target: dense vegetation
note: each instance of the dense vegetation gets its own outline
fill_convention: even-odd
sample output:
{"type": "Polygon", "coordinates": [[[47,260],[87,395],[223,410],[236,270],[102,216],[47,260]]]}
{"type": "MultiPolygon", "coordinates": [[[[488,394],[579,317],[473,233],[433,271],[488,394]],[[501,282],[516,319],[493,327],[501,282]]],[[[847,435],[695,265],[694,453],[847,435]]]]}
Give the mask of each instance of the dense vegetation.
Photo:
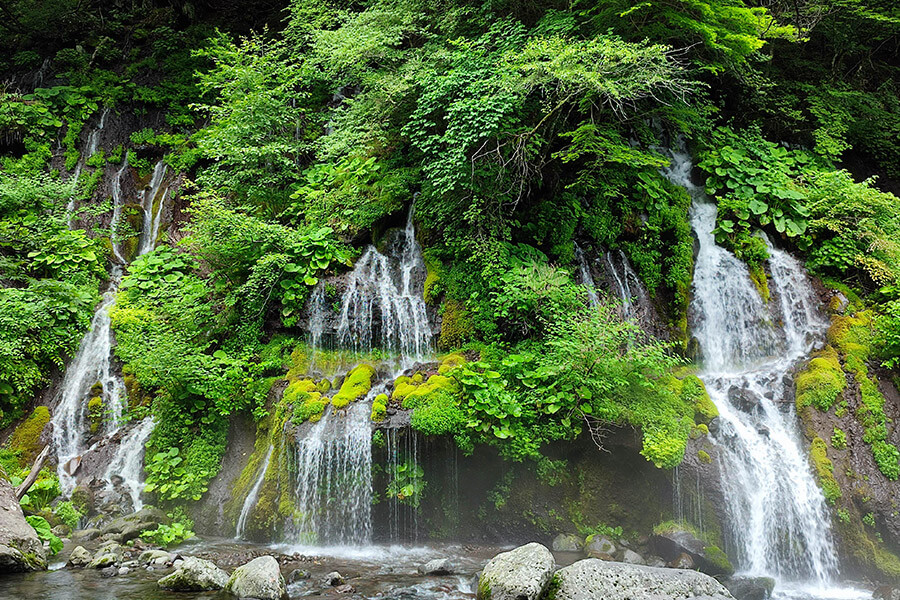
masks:
{"type": "MultiPolygon", "coordinates": [[[[158,424],[149,443],[147,482],[160,501],[198,499],[219,467],[231,415],[267,416],[270,387],[292,364],[289,356],[304,340],[300,313],[318,279],[350,267],[361,246],[400,222],[412,201],[429,272],[425,298],[442,316],[439,350],[458,354],[431,388],[382,399],[416,409],[413,425],[428,435],[453,433],[464,450],[491,443],[508,459],[546,461],[542,449],[613,422],[642,428],[644,456],[662,468],[680,464],[687,439],[711,417],[700,381],[689,375],[687,312],[694,258],[687,194],[661,177],[665,146],[689,139],[720,212],[716,237],[764,279],[765,250],[757,229],[802,256],[808,268],[857,299],[867,350],[833,341],[848,373],[870,392],[873,452],[886,477],[897,478],[897,449],[886,441],[883,401],[872,379],[900,366],[900,201],[895,195],[900,169],[900,8],[892,0],[827,0],[756,2],[752,0],[546,1],[385,0],[202,3],[179,0],[133,3],[1,0],[0,70],[9,76],[0,98],[0,424],[16,421],[76,349],[99,297],[112,244],[135,239],[139,231],[125,223],[112,232],[101,177],[124,163],[145,178],[158,158],[187,177],[178,199],[185,210],[175,238],[129,265],[111,315],[133,410],[155,413],[158,424]],[[588,251],[622,249],[669,323],[667,340],[652,338],[605,300],[594,310],[574,277],[575,242],[588,251]],[[143,118],[121,147],[81,157],[83,131],[104,110],[143,118]],[[236,24],[253,14],[252,29],[236,24]],[[70,228],[69,200],[77,209],[70,228]]],[[[834,396],[809,403],[828,411],[834,396]]]]}

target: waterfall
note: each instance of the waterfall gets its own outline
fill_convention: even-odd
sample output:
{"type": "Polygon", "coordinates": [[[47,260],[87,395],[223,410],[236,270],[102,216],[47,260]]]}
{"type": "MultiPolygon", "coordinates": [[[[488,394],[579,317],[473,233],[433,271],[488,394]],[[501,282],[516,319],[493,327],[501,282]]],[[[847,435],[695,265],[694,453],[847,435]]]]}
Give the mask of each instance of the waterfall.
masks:
{"type": "Polygon", "coordinates": [[[396,259],[381,253],[373,246],[368,246],[350,274],[341,302],[341,309],[336,335],[338,345],[358,351],[370,351],[376,346],[399,356],[400,365],[407,367],[429,355],[431,349],[432,333],[422,292],[425,270],[420,247],[416,241],[411,207],[408,215],[406,226],[399,241],[400,250],[396,259]]]}
{"type": "Polygon", "coordinates": [[[351,403],[345,410],[333,410],[329,407],[320,421],[312,425],[308,434],[296,440],[293,469],[297,515],[289,526],[292,543],[322,545],[365,545],[371,543],[372,535],[371,507],[373,498],[371,470],[372,464],[370,410],[369,400],[351,403]]]}
{"type": "Polygon", "coordinates": [[[110,223],[110,241],[112,248],[113,254],[120,264],[128,264],[121,252],[121,244],[118,238],[118,228],[122,213],[123,202],[122,198],[121,183],[122,177],[128,166],[127,156],[112,181],[112,190],[113,212],[110,223]]]}
{"type": "Polygon", "coordinates": [[[690,179],[691,157],[683,148],[671,154],[672,165],[662,173],[672,182],[684,186],[694,199],[689,216],[699,241],[690,318],[704,358],[700,375],[720,413],[720,427],[713,439],[718,448],[728,534],[728,545],[740,570],[751,574],[775,576],[782,581],[827,585],[838,572],[826,502],[811,472],[791,400],[791,367],[810,352],[824,325],[816,313],[814,293],[799,262],[769,245],[771,280],[781,309],[782,327],[778,327],[751,280],[746,265],[714,242],[717,206],[690,179]]]}
{"type": "Polygon", "coordinates": [[[164,204],[168,193],[168,188],[163,188],[162,184],[166,174],[167,168],[163,160],[159,160],[155,167],[149,185],[141,194],[140,202],[143,212],[142,230],[137,255],[140,256],[153,250],[156,246],[163,213],[165,208],[164,204]]]}
{"type": "MultiPolygon", "coordinates": [[[[394,482],[395,486],[400,486],[396,482],[405,476],[411,481],[418,476],[418,439],[414,429],[387,428],[385,432],[387,455],[387,469],[390,480],[394,482]]],[[[387,500],[389,505],[389,532],[391,542],[397,543],[403,540],[418,541],[418,511],[415,506],[406,506],[399,497],[399,489],[398,493],[390,494],[387,500]]]]}
{"type": "Polygon", "coordinates": [[[108,310],[113,306],[121,272],[116,266],[112,272],[109,286],[92,320],[91,327],[82,339],[75,357],[67,368],[53,416],[53,441],[58,463],[57,469],[62,490],[67,496],[75,487],[74,473],[78,467],[83,449],[83,433],[89,427],[87,401],[95,385],[100,384],[103,390],[98,390],[103,401],[104,419],[107,434],[119,428],[123,409],[124,385],[110,363],[113,338],[108,310]]]}
{"type": "Polygon", "coordinates": [[[115,477],[121,480],[121,484],[127,491],[132,503],[132,510],[137,513],[142,507],[141,494],[144,488],[143,463],[146,442],[153,430],[155,423],[152,417],[146,417],[126,435],[122,439],[118,450],[109,465],[103,477],[107,482],[107,489],[111,490],[114,486],[113,482],[115,477]]]}
{"type": "Polygon", "coordinates": [[[579,245],[575,243],[575,257],[578,264],[580,278],[582,284],[586,289],[591,307],[597,307],[599,304],[599,299],[596,290],[596,285],[583,252],[579,245]]]}
{"type": "MultiPolygon", "coordinates": [[[[105,125],[110,109],[106,108],[102,111],[98,125],[88,136],[87,144],[76,165],[71,178],[73,186],[77,185],[85,164],[99,149],[99,139],[105,125]]],[[[75,191],[73,191],[73,196],[70,197],[66,209],[67,218],[70,228],[74,217],[75,201],[75,191]]]]}
{"type": "Polygon", "coordinates": [[[245,533],[247,522],[251,512],[257,501],[260,489],[264,481],[270,462],[274,447],[270,444],[265,457],[260,468],[255,482],[243,504],[236,527],[236,539],[241,539],[245,533]]]}

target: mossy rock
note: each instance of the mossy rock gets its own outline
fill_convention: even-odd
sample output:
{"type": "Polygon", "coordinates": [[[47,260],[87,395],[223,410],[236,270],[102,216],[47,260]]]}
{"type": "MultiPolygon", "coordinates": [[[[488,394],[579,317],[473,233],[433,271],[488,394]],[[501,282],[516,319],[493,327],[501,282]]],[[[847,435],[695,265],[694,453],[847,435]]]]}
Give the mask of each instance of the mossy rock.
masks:
{"type": "Polygon", "coordinates": [[[771,299],[771,295],[768,283],[768,278],[762,265],[749,268],[749,274],[750,278],[764,302],[768,303],[771,299]]]}
{"type": "Polygon", "coordinates": [[[796,377],[796,400],[797,408],[801,409],[807,406],[813,406],[821,411],[826,412],[838,401],[846,386],[846,376],[841,366],[839,356],[832,346],[828,346],[814,357],[803,371],[796,377]]]}
{"type": "Polygon", "coordinates": [[[26,467],[31,465],[43,447],[40,437],[50,420],[50,410],[45,406],[39,406],[34,409],[29,417],[18,425],[10,436],[7,445],[12,450],[17,450],[21,452],[19,459],[21,466],[26,467]]]}
{"type": "Polygon", "coordinates": [[[359,400],[365,397],[371,389],[372,385],[372,381],[375,375],[375,368],[371,365],[364,363],[357,366],[348,373],[341,386],[339,391],[332,399],[332,405],[336,408],[342,408],[346,406],[351,402],[359,400]]]}
{"type": "Polygon", "coordinates": [[[433,304],[437,298],[436,287],[440,280],[442,267],[441,262],[435,258],[426,253],[424,257],[424,262],[426,270],[426,276],[423,287],[423,299],[428,304],[433,304]]]}
{"type": "Polygon", "coordinates": [[[697,453],[698,459],[701,463],[706,464],[710,464],[712,461],[710,454],[703,450],[699,450],[697,453]]]}
{"type": "Polygon", "coordinates": [[[819,437],[815,437],[811,445],[810,454],[814,469],[817,475],[826,500],[831,504],[833,504],[842,497],[842,492],[834,476],[834,467],[832,462],[827,455],[827,447],[825,442],[819,437]]]}
{"type": "Polygon", "coordinates": [[[460,347],[472,338],[475,332],[475,328],[467,309],[462,302],[452,299],[444,300],[443,306],[440,335],[438,341],[438,347],[447,350],[460,347]]]}
{"type": "Polygon", "coordinates": [[[443,393],[448,393],[454,395],[458,392],[458,385],[455,380],[445,375],[437,374],[431,376],[425,381],[421,373],[417,373],[411,378],[398,378],[395,382],[395,386],[391,398],[396,401],[401,402],[402,408],[411,409],[430,403],[443,393]]]}
{"type": "Polygon", "coordinates": [[[459,353],[452,353],[441,358],[438,370],[438,374],[445,375],[455,368],[465,364],[467,362],[464,356],[459,353]]]}
{"type": "Polygon", "coordinates": [[[96,433],[100,428],[103,422],[105,405],[101,396],[95,396],[88,401],[88,416],[90,423],[90,429],[91,433],[96,433]]]}
{"type": "Polygon", "coordinates": [[[371,419],[374,422],[379,422],[384,420],[386,416],[386,410],[389,399],[386,394],[379,394],[374,398],[372,406],[371,419]]]}

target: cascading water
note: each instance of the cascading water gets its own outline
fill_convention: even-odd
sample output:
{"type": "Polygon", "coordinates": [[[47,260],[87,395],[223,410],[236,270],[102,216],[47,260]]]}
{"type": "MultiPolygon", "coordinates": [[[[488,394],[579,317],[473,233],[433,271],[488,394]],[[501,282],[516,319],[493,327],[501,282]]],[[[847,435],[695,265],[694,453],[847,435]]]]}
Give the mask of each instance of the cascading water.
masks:
{"type": "MultiPolygon", "coordinates": [[[[102,113],[98,124],[96,128],[92,130],[88,137],[88,142],[72,174],[71,180],[74,186],[76,185],[84,168],[85,164],[99,149],[99,143],[101,132],[103,131],[110,109],[105,108],[102,113]]],[[[75,200],[74,192],[70,198],[66,208],[67,219],[70,227],[74,218],[75,200]]]]}
{"type": "Polygon", "coordinates": [[[138,257],[155,249],[164,210],[164,205],[169,189],[162,186],[167,170],[166,164],[161,159],[155,166],[148,188],[141,193],[141,204],[143,212],[142,232],[137,252],[138,257]]]}
{"type": "Polygon", "coordinates": [[[368,246],[349,276],[347,287],[341,302],[341,310],[336,333],[338,346],[366,352],[376,346],[375,333],[380,330],[380,348],[398,355],[401,367],[407,367],[427,356],[431,351],[432,333],[421,289],[424,279],[425,267],[420,248],[416,241],[411,207],[400,243],[399,257],[393,258],[382,254],[373,246],[368,246]]]}
{"type": "Polygon", "coordinates": [[[826,586],[836,575],[837,563],[825,500],[810,471],[787,386],[792,365],[809,353],[823,325],[816,313],[813,292],[800,264],[784,252],[769,246],[771,279],[780,306],[783,326],[778,327],[751,280],[746,265],[715,243],[716,206],[690,178],[692,166],[690,155],[682,149],[671,154],[671,166],[662,173],[671,181],[686,188],[693,198],[690,219],[700,244],[695,266],[691,323],[703,353],[703,369],[700,375],[720,413],[720,426],[716,436],[729,533],[728,544],[740,570],[752,574],[776,576],[780,581],[826,586]]]}
{"type": "Polygon", "coordinates": [[[590,270],[588,263],[580,246],[576,242],[575,247],[575,257],[578,264],[580,278],[582,285],[586,288],[590,305],[596,308],[599,304],[599,298],[596,289],[596,285],[590,270]]]}
{"type": "Polygon", "coordinates": [[[246,531],[246,526],[250,515],[257,501],[260,489],[264,481],[271,459],[274,447],[270,444],[265,457],[260,468],[255,482],[244,502],[236,526],[236,539],[242,539],[246,531]]]}
{"type": "Polygon", "coordinates": [[[403,502],[404,484],[413,487],[413,494],[419,493],[415,490],[416,483],[421,476],[418,453],[418,442],[415,430],[411,428],[405,429],[390,428],[385,430],[388,474],[391,479],[390,493],[388,498],[389,512],[389,533],[391,542],[398,542],[402,540],[418,541],[418,512],[415,506],[409,506],[403,502]]]}
{"type": "Polygon", "coordinates": [[[146,417],[127,434],[123,438],[120,443],[119,449],[111,461],[103,477],[107,482],[107,489],[113,489],[116,478],[120,480],[120,485],[126,489],[132,503],[133,512],[140,511],[143,506],[141,496],[144,486],[144,479],[142,475],[145,445],[156,424],[151,417],[146,417]]]}
{"type": "Polygon", "coordinates": [[[84,432],[89,429],[88,415],[85,399],[89,397],[95,385],[103,386],[101,390],[94,390],[102,400],[107,434],[119,427],[123,408],[124,386],[110,363],[113,338],[108,310],[113,305],[121,271],[116,267],[112,272],[109,286],[92,320],[91,328],[81,341],[77,354],[68,367],[61,388],[59,400],[53,415],[53,442],[58,462],[58,473],[62,490],[67,496],[74,489],[75,483],[73,475],[79,464],[83,448],[84,432]]]}
{"type": "Polygon", "coordinates": [[[297,439],[293,465],[290,471],[294,473],[295,499],[298,516],[290,523],[290,541],[299,544],[332,545],[366,545],[371,543],[372,535],[371,507],[373,496],[371,470],[372,464],[370,410],[369,401],[358,401],[348,406],[346,410],[328,410],[319,422],[313,425],[307,435],[297,439]]]}
{"type": "Polygon", "coordinates": [[[121,219],[123,205],[122,194],[122,177],[128,167],[128,162],[126,158],[117,172],[112,182],[112,190],[113,212],[110,223],[110,237],[113,254],[120,264],[128,264],[122,253],[118,230],[121,219]]]}

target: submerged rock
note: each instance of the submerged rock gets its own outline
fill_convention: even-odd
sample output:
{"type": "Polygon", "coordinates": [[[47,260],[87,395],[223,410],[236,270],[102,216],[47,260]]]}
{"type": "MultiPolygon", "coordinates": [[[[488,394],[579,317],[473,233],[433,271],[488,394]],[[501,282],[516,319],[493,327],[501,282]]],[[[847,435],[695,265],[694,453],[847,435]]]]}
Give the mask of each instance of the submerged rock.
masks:
{"type": "Polygon", "coordinates": [[[4,480],[0,480],[0,573],[20,572],[46,569],[47,565],[44,548],[34,529],[25,519],[24,515],[10,483],[4,480]]]}
{"type": "Polygon", "coordinates": [[[266,555],[259,557],[236,569],[227,582],[225,588],[229,592],[241,598],[251,598],[259,600],[280,600],[287,595],[285,580],[282,575],[277,561],[274,557],[266,555]]]}
{"type": "Polygon", "coordinates": [[[301,569],[294,569],[290,574],[288,579],[290,583],[295,583],[302,580],[307,580],[311,578],[311,574],[309,571],[301,569]]]}
{"type": "Polygon", "coordinates": [[[184,558],[181,565],[171,574],[158,580],[158,586],[163,589],[182,592],[220,590],[229,582],[229,575],[210,561],[188,556],[184,558]]]}
{"type": "Polygon", "coordinates": [[[579,536],[572,534],[559,534],[554,539],[552,543],[552,550],[556,552],[578,552],[582,550],[583,545],[583,541],[579,536]]]}
{"type": "Polygon", "coordinates": [[[552,578],[555,563],[552,554],[545,546],[534,542],[500,554],[489,561],[479,577],[477,592],[477,600],[535,600],[541,596],[552,578]]]}
{"type": "Polygon", "coordinates": [[[558,571],[554,577],[555,600],[656,600],[663,598],[670,600],[679,600],[693,598],[712,600],[728,600],[733,598],[727,589],[710,576],[694,571],[667,569],[590,559],[584,559],[558,571]]]}
{"type": "Polygon", "coordinates": [[[68,567],[82,568],[88,566],[92,561],[92,554],[82,546],[77,546],[70,554],[67,564],[68,567]]]}
{"type": "Polygon", "coordinates": [[[418,572],[423,575],[450,575],[454,573],[454,569],[450,560],[446,558],[431,560],[418,568],[418,572]]]}
{"type": "Polygon", "coordinates": [[[334,571],[327,574],[324,579],[324,584],[331,586],[338,586],[344,584],[344,578],[338,571],[334,571]]]}

